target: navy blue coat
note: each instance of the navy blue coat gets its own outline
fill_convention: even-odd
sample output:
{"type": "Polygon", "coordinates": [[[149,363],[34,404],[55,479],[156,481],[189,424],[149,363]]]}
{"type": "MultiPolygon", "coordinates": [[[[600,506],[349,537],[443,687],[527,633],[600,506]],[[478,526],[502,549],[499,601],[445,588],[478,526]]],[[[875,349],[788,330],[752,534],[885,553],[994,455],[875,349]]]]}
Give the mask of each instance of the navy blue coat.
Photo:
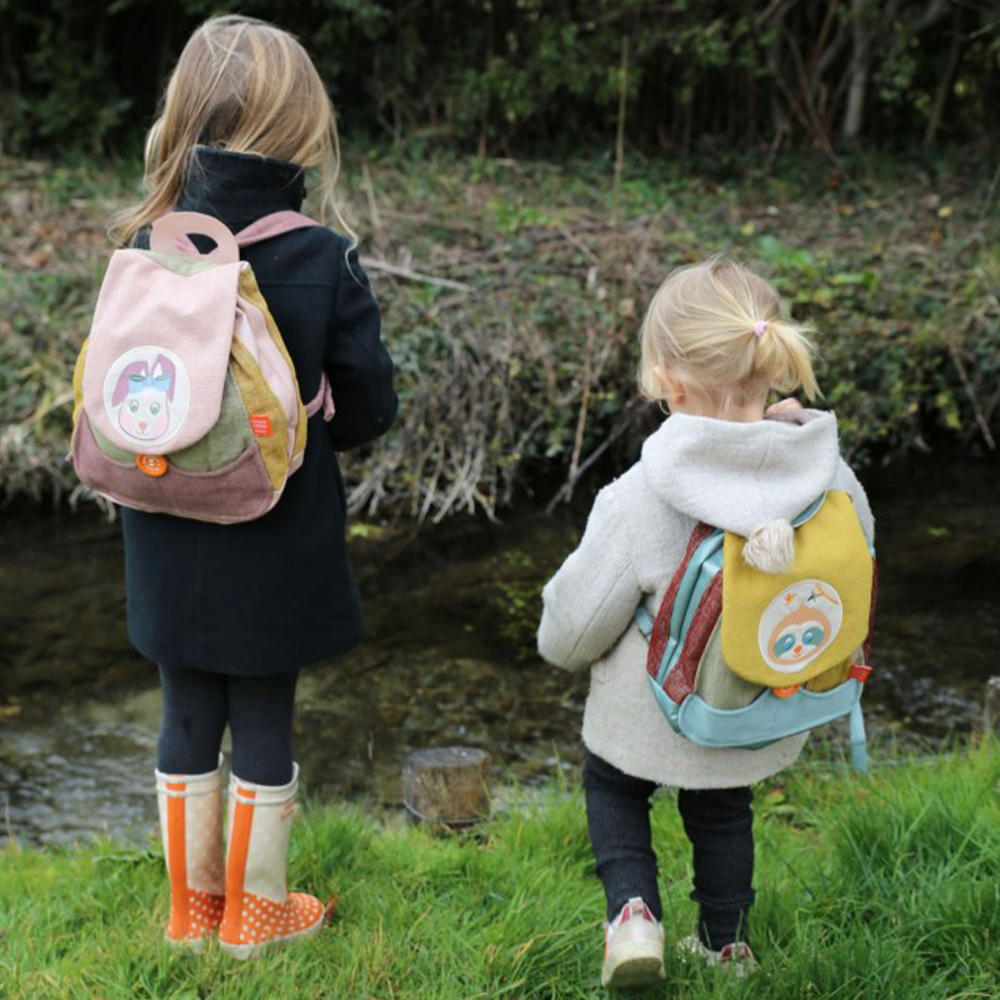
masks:
{"type": "MultiPolygon", "coordinates": [[[[290,671],[348,650],[363,637],[363,614],[345,545],[345,490],[335,452],[370,442],[388,429],[397,411],[390,358],[381,341],[379,309],[348,240],[327,228],[317,227],[287,233],[244,250],[295,365],[303,400],[316,396],[324,369],[332,386],[337,413],[328,425],[319,413],[310,419],[303,466],[290,478],[278,503],[266,516],[243,524],[219,525],[122,508],[125,549],[128,632],[134,646],[149,659],[173,668],[195,668],[225,674],[256,675],[290,671]]],[[[199,147],[179,209],[216,216],[235,232],[273,211],[300,209],[305,190],[302,171],[287,162],[199,147]]]]}

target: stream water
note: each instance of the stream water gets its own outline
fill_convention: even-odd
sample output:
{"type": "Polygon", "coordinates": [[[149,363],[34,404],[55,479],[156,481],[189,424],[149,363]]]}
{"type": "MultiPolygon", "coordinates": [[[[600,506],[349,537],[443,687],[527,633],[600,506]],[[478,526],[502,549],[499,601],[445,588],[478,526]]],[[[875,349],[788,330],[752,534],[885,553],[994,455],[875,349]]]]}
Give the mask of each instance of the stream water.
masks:
{"type": "MultiPolygon", "coordinates": [[[[361,647],[335,662],[305,671],[300,681],[295,750],[310,797],[360,800],[373,809],[400,810],[402,761],[412,749],[460,743],[490,751],[497,778],[539,785],[580,764],[579,729],[588,678],[547,668],[533,653],[539,586],[573,546],[590,505],[582,501],[555,514],[513,513],[500,526],[465,517],[419,532],[362,525],[354,530],[350,544],[367,611],[368,637],[361,647]]],[[[63,844],[99,834],[145,844],[156,821],[152,783],[159,701],[154,668],[132,650],[125,635],[120,529],[96,512],[10,511],[0,514],[0,844],[10,837],[27,844],[63,844]]],[[[931,751],[971,730],[986,677],[1000,673],[1000,463],[942,464],[880,471],[864,476],[878,520],[880,591],[873,674],[864,699],[875,763],[900,750],[931,751]]],[[[831,726],[829,736],[812,743],[813,758],[840,754],[843,734],[831,726]]]]}

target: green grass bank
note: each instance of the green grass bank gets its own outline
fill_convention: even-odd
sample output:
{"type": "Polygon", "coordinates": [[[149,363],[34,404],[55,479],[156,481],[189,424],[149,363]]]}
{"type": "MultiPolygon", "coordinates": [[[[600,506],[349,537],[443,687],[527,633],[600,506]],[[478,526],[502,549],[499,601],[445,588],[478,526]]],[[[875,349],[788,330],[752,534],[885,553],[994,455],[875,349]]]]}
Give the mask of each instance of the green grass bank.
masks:
{"type": "MultiPolygon", "coordinates": [[[[313,805],[299,818],[290,863],[290,883],[340,895],[337,920],[316,939],[249,963],[232,963],[211,946],[202,957],[175,954],[161,939],[169,898],[159,850],[123,850],[104,843],[68,851],[5,849],[0,855],[0,996],[10,1000],[269,1000],[276,998],[414,1000],[600,998],[602,893],[592,867],[581,794],[572,788],[552,790],[528,808],[499,814],[473,834],[443,838],[403,824],[386,825],[347,807],[313,805]]],[[[654,834],[660,860],[668,946],[668,978],[662,985],[633,995],[668,998],[750,997],[761,1000],[958,1000],[1000,995],[1000,749],[992,744],[927,760],[883,764],[869,777],[804,763],[758,789],[756,807],[757,891],[751,934],[763,969],[745,983],[673,959],[669,944],[692,931],[688,846],[671,795],[654,799],[654,834]]]]}
{"type": "MultiPolygon", "coordinates": [[[[774,281],[796,317],[815,325],[824,402],[838,413],[844,449],[854,462],[897,456],[915,448],[972,452],[992,449],[1000,429],[1000,214],[990,166],[979,154],[943,154],[929,164],[900,157],[859,159],[839,174],[826,161],[799,154],[780,158],[773,168],[749,154],[742,168],[628,154],[620,167],[601,155],[558,162],[453,156],[416,143],[405,148],[346,148],[342,192],[383,312],[385,336],[397,365],[401,405],[398,423],[378,445],[344,461],[352,509],[373,515],[442,518],[454,512],[503,509],[524,485],[575,479],[599,458],[627,465],[659,418],[656,408],[638,403],[634,380],[639,322],[653,292],[669,269],[719,251],[733,252],[774,281]]],[[[105,235],[109,215],[139,195],[136,172],[100,162],[61,164],[0,159],[0,497],[72,496],[77,483],[64,459],[70,433],[72,365],[83,341],[110,248],[105,235]]]]}

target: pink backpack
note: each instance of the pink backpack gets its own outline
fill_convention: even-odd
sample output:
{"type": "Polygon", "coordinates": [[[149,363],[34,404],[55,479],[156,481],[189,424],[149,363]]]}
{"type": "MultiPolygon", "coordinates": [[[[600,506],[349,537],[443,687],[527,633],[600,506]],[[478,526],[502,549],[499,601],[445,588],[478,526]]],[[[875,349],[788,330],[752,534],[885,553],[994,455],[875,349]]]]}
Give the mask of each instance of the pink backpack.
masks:
{"type": "Polygon", "coordinates": [[[289,210],[266,216],[235,235],[217,219],[194,212],[169,213],[152,224],[149,250],[120,249],[112,255],[97,301],[91,332],[80,352],[74,374],[75,409],[71,457],[82,484],[123,506],[219,523],[242,522],[262,516],[278,502],[288,477],[300,467],[306,442],[307,418],[323,408],[326,421],[333,416],[333,401],[325,374],[316,398],[304,406],[292,362],[248,263],[239,259],[240,248],[317,222],[289,210]],[[210,253],[200,254],[189,236],[208,236],[216,245],[210,253]]]}

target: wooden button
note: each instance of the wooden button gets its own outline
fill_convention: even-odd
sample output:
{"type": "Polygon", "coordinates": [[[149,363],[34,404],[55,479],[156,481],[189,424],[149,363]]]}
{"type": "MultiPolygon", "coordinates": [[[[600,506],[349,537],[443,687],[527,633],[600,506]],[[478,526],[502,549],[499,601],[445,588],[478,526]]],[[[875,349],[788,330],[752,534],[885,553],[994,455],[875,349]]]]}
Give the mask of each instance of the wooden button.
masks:
{"type": "Polygon", "coordinates": [[[163,456],[140,455],[135,455],[135,462],[138,468],[146,474],[154,478],[163,476],[167,472],[168,466],[167,460],[163,456]]]}
{"type": "Polygon", "coordinates": [[[782,699],[790,697],[798,691],[800,685],[796,685],[781,687],[774,687],[772,690],[775,696],[782,699]]]}

